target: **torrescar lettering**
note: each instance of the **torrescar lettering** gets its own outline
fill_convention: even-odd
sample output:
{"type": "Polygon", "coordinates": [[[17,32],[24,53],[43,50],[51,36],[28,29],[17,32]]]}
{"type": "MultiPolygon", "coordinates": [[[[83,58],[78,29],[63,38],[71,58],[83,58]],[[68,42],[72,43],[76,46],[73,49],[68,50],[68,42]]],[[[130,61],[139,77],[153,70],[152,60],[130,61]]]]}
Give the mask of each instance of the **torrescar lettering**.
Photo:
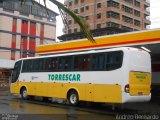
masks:
{"type": "Polygon", "coordinates": [[[57,81],[80,81],[80,74],[48,74],[48,80],[57,81]]]}

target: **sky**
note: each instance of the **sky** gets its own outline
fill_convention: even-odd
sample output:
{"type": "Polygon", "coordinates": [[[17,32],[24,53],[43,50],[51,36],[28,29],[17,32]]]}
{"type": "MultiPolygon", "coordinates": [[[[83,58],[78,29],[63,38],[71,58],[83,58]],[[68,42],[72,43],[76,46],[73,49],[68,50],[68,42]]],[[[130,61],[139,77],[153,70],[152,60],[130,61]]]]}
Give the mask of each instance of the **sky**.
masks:
{"type": "Polygon", "coordinates": [[[150,0],[150,14],[151,26],[150,27],[151,29],[156,28],[160,28],[160,0],[150,0]]]}
{"type": "MultiPolygon", "coordinates": [[[[160,28],[160,0],[150,0],[150,16],[149,18],[151,21],[150,29],[160,28]]],[[[59,36],[63,35],[62,28],[63,30],[63,23],[61,18],[60,15],[56,18],[57,20],[57,25],[56,32],[56,36],[59,36]]],[[[47,7],[48,7],[53,10],[57,13],[59,14],[58,8],[52,4],[53,3],[48,2],[47,7]]],[[[64,3],[64,0],[56,0],[62,3],[64,3]]],[[[36,1],[41,1],[41,2],[44,0],[38,0],[36,1]]]]}

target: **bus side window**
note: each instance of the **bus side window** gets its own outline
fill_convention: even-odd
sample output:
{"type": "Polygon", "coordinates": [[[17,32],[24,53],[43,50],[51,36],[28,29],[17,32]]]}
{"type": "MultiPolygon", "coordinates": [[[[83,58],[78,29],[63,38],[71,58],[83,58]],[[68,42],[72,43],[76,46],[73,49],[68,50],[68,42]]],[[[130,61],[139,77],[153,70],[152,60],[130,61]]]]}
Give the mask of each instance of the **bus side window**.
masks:
{"type": "Polygon", "coordinates": [[[33,71],[33,67],[32,60],[24,60],[23,63],[22,72],[32,72],[33,71]]]}
{"type": "Polygon", "coordinates": [[[81,56],[74,56],[74,70],[81,70],[82,65],[81,56]]]}
{"type": "Polygon", "coordinates": [[[40,59],[39,62],[38,66],[39,64],[39,70],[37,71],[41,72],[44,71],[44,59],[40,59]]]}
{"type": "Polygon", "coordinates": [[[55,71],[58,69],[58,62],[57,58],[52,58],[51,61],[51,68],[54,72],[55,71]]]}
{"type": "Polygon", "coordinates": [[[53,58],[48,58],[48,70],[51,71],[53,70],[52,59],[53,58]]]}
{"type": "Polygon", "coordinates": [[[39,61],[40,63],[39,59],[34,59],[32,62],[33,67],[32,71],[34,72],[38,72],[39,70],[39,61]]]}
{"type": "Polygon", "coordinates": [[[92,57],[92,62],[91,60],[92,66],[92,70],[103,70],[104,68],[105,55],[103,54],[94,54],[92,57]]]}
{"type": "Polygon", "coordinates": [[[13,83],[17,81],[20,73],[21,65],[22,61],[19,61],[15,63],[14,69],[12,74],[12,78],[11,82],[13,83]]]}
{"type": "Polygon", "coordinates": [[[89,70],[90,69],[90,65],[91,61],[90,55],[86,55],[82,57],[82,69],[85,70],[89,70]]]}
{"type": "Polygon", "coordinates": [[[115,52],[111,52],[106,54],[107,58],[106,59],[106,70],[114,70],[120,68],[122,66],[123,54],[121,51],[117,51],[115,52]]]}
{"type": "Polygon", "coordinates": [[[103,70],[105,65],[104,66],[105,62],[105,55],[104,54],[100,54],[99,57],[98,64],[100,65],[98,65],[100,70],[103,70]]]}
{"type": "Polygon", "coordinates": [[[64,70],[64,66],[65,62],[64,64],[64,58],[62,57],[59,58],[58,66],[58,70],[64,70]]]}
{"type": "Polygon", "coordinates": [[[50,59],[49,58],[45,58],[44,62],[45,68],[44,67],[45,71],[49,71],[51,65],[50,64],[50,59]]]}
{"type": "Polygon", "coordinates": [[[72,63],[73,59],[72,58],[74,57],[71,56],[67,56],[69,57],[65,57],[64,60],[65,60],[64,63],[64,69],[67,70],[71,70],[72,68],[72,63]]]}
{"type": "Polygon", "coordinates": [[[27,72],[28,70],[28,60],[23,60],[23,63],[22,72],[27,72]]]}

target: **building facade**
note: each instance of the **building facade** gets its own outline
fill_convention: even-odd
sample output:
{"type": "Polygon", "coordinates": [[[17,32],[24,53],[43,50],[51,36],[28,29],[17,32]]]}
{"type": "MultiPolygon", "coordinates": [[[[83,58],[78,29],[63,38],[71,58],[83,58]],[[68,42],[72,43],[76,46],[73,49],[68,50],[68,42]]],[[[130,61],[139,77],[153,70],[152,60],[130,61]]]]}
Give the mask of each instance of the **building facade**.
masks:
{"type": "MultiPolygon", "coordinates": [[[[91,30],[107,28],[111,27],[118,28],[129,31],[134,31],[143,30],[147,29],[147,26],[150,25],[149,15],[150,15],[149,9],[150,5],[149,0],[65,0],[65,5],[77,14],[83,17],[86,22],[88,23],[89,27],[91,30]]],[[[64,28],[64,32],[65,34],[69,34],[82,31],[80,29],[80,28],[71,17],[67,15],[66,17],[68,20],[68,27],[66,27],[64,28]]]]}
{"type": "Polygon", "coordinates": [[[15,60],[21,58],[30,56],[34,56],[35,50],[36,45],[46,44],[53,43],[55,42],[56,34],[56,18],[57,14],[49,9],[47,13],[47,10],[43,6],[36,2],[33,4],[30,2],[20,5],[22,4],[19,2],[14,2],[10,0],[7,1],[4,1],[0,2],[0,58],[4,59],[15,60]]]}
{"type": "Polygon", "coordinates": [[[48,9],[48,10],[43,6],[40,4],[36,2],[33,3],[29,0],[27,0],[25,4],[21,4],[20,2],[15,2],[15,0],[0,0],[0,61],[0,86],[2,82],[3,83],[8,82],[10,74],[10,70],[9,69],[13,68],[14,60],[21,58],[30,57],[35,56],[35,49],[37,45],[48,44],[53,43],[55,42],[56,34],[56,17],[58,14],[48,9]],[[3,65],[8,65],[6,66],[3,65]]]}

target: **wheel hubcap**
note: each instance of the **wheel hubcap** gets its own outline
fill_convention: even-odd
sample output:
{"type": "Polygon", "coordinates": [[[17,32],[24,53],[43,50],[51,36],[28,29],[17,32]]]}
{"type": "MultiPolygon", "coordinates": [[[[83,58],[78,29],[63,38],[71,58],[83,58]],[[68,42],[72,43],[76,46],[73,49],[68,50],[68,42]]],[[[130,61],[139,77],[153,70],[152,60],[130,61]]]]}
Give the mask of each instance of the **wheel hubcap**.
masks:
{"type": "Polygon", "coordinates": [[[70,101],[73,105],[74,104],[77,102],[77,96],[74,94],[73,93],[70,97],[70,101]]]}
{"type": "Polygon", "coordinates": [[[23,97],[26,98],[27,96],[27,91],[25,89],[23,92],[23,97]]]}

